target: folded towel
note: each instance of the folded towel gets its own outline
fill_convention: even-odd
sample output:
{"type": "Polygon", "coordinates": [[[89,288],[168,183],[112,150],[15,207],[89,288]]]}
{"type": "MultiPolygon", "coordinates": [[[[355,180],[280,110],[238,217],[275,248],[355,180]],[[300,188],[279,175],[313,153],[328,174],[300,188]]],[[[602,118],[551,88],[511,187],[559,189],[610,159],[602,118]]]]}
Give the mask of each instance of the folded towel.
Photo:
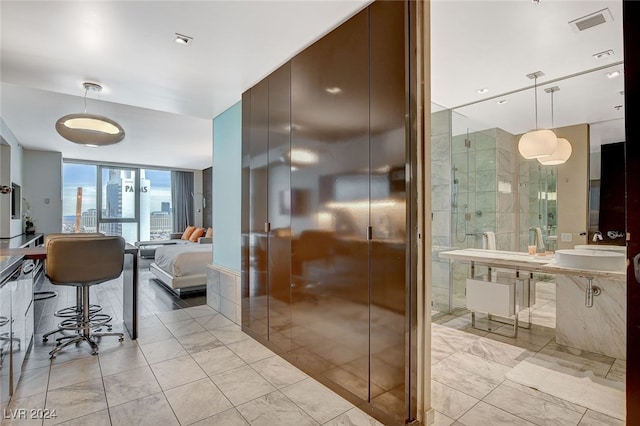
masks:
{"type": "Polygon", "coordinates": [[[496,240],[495,233],[491,231],[488,231],[483,233],[483,249],[492,250],[496,250],[496,240]]]}

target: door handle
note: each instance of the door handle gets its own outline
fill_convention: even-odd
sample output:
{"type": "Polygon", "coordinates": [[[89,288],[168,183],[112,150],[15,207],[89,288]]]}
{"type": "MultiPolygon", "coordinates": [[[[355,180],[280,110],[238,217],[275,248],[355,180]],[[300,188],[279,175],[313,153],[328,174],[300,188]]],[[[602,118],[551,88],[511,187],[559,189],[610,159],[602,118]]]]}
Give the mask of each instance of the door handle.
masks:
{"type": "Polygon", "coordinates": [[[635,278],[638,283],[640,283],[640,265],[639,267],[640,259],[640,253],[633,258],[634,271],[635,277],[635,278]]]}

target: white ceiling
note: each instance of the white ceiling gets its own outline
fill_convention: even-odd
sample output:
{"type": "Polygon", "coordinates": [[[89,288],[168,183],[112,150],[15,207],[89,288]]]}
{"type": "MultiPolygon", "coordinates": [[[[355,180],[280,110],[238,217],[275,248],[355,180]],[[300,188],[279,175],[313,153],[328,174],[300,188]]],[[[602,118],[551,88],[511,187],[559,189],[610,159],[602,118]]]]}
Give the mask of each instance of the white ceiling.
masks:
{"type": "Polygon", "coordinates": [[[211,119],[241,99],[241,93],[306,46],[334,28],[367,4],[366,0],[336,1],[81,1],[4,1],[0,2],[1,28],[1,70],[0,115],[25,148],[60,151],[68,158],[199,169],[211,166],[211,119]],[[124,141],[118,145],[96,149],[76,145],[63,139],[54,130],[55,121],[61,116],[83,110],[84,81],[97,81],[105,87],[98,101],[90,92],[87,112],[106,115],[120,123],[127,133],[124,141]],[[174,43],[175,32],[194,37],[189,47],[174,43]]]}
{"type": "MultiPolygon", "coordinates": [[[[211,166],[211,119],[238,101],[242,92],[315,40],[368,4],[368,0],[338,1],[90,1],[0,1],[1,60],[0,115],[25,148],[61,151],[66,158],[197,169],[211,166]],[[98,98],[90,92],[87,112],[104,114],[121,123],[128,136],[118,145],[95,149],[78,146],[58,136],[53,127],[58,117],[83,110],[83,81],[97,81],[106,88],[98,98]],[[185,47],[172,42],[176,32],[194,37],[192,44],[185,47]]],[[[545,74],[540,83],[622,60],[621,1],[574,1],[542,0],[539,5],[526,0],[492,1],[433,1],[431,5],[432,101],[449,109],[532,85],[525,75],[541,69],[545,74]],[[604,8],[610,9],[614,21],[579,33],[571,28],[567,22],[604,8]],[[598,62],[592,54],[612,48],[615,56],[598,62]],[[490,92],[480,95],[475,90],[486,86],[490,92]]],[[[623,78],[607,80],[603,70],[568,81],[556,82],[554,125],[561,126],[585,122],[596,123],[603,139],[622,140],[624,111],[612,108],[623,103],[623,78]]],[[[469,118],[462,127],[499,127],[516,134],[534,127],[533,90],[505,97],[509,103],[498,105],[492,100],[460,109],[458,113],[469,118]]],[[[550,127],[550,98],[539,90],[539,125],[550,127]]]]}

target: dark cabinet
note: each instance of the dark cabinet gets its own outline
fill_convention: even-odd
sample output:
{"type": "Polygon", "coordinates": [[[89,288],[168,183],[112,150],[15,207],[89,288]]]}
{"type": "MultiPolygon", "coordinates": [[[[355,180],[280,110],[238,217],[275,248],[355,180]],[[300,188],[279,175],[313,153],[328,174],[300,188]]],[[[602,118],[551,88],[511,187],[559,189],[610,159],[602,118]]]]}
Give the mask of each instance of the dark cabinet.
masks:
{"type": "Polygon", "coordinates": [[[406,80],[406,4],[402,2],[376,2],[312,45],[243,94],[243,216],[242,327],[315,378],[354,401],[366,401],[373,410],[400,424],[415,416],[414,392],[406,378],[415,376],[415,370],[408,371],[415,348],[407,339],[414,325],[407,312],[409,288],[415,285],[415,274],[406,274],[413,266],[407,261],[410,250],[407,228],[408,183],[404,176],[409,159],[407,120],[409,105],[406,80]]]}

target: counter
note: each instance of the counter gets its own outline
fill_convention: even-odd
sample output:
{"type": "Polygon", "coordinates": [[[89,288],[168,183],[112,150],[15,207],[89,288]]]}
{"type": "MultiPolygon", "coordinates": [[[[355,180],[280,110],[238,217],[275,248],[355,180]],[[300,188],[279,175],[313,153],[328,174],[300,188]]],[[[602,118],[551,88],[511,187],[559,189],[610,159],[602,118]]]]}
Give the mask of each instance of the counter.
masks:
{"type": "Polygon", "coordinates": [[[490,267],[504,268],[550,274],[576,275],[586,277],[599,278],[626,279],[626,272],[599,271],[570,268],[563,267],[555,264],[553,255],[538,256],[520,252],[505,251],[468,248],[464,249],[445,251],[440,253],[440,257],[457,261],[469,262],[490,267]]]}
{"type": "Polygon", "coordinates": [[[18,249],[37,245],[42,243],[43,234],[35,234],[33,235],[22,235],[12,238],[0,239],[0,281],[4,281],[24,258],[24,256],[20,254],[15,254],[15,252],[8,254],[3,250],[8,249],[18,249]]]}

